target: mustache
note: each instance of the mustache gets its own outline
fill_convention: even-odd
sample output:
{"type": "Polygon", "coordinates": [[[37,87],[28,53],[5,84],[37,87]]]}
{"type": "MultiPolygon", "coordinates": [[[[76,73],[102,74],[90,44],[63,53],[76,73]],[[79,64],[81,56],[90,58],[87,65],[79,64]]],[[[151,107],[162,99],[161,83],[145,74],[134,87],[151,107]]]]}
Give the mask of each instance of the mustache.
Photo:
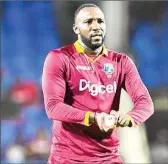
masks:
{"type": "Polygon", "coordinates": [[[93,32],[91,35],[91,37],[99,36],[103,37],[103,33],[101,32],[93,32]]]}
{"type": "Polygon", "coordinates": [[[91,37],[99,36],[103,37],[103,35],[101,34],[92,34],[91,37]]]}

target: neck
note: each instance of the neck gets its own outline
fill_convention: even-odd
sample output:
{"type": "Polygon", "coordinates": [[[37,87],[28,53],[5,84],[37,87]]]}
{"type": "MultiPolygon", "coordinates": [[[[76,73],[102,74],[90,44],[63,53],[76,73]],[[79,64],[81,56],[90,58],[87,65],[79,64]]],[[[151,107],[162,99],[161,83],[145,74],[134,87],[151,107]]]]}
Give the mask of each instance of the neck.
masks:
{"type": "Polygon", "coordinates": [[[102,50],[102,46],[98,48],[95,50],[93,50],[88,47],[83,43],[81,39],[78,38],[78,40],[80,44],[83,48],[84,49],[86,54],[89,55],[95,55],[96,56],[100,54],[102,50]]]}

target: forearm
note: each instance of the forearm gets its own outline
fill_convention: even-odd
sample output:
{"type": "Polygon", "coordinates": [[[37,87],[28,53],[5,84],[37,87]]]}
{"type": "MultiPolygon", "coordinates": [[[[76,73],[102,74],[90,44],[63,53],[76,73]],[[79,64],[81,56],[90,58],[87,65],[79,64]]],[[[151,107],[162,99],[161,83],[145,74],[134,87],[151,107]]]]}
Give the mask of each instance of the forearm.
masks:
{"type": "Polygon", "coordinates": [[[129,112],[128,113],[132,118],[135,124],[137,125],[145,122],[154,112],[154,108],[153,103],[149,95],[147,93],[147,96],[142,97],[137,100],[137,102],[135,102],[134,108],[129,112]]]}
{"type": "Polygon", "coordinates": [[[53,120],[57,120],[67,122],[79,123],[83,124],[84,123],[85,115],[86,112],[79,109],[73,107],[62,102],[57,102],[53,100],[54,101],[49,101],[45,103],[46,105],[45,104],[46,112],[48,117],[53,120]]]}
{"type": "Polygon", "coordinates": [[[154,112],[154,108],[152,100],[147,88],[146,87],[141,79],[139,74],[135,65],[132,61],[131,59],[127,58],[126,64],[125,67],[126,72],[125,73],[125,88],[128,93],[131,97],[133,101],[134,105],[133,109],[128,113],[132,118],[134,120],[135,124],[140,124],[146,121],[154,112]]]}

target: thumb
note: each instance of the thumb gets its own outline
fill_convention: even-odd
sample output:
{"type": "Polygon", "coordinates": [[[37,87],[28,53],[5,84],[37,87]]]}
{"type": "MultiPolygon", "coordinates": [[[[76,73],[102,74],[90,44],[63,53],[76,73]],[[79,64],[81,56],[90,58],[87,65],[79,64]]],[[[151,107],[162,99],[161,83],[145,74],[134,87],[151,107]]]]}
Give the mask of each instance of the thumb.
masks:
{"type": "Polygon", "coordinates": [[[110,113],[110,115],[115,115],[116,117],[117,112],[115,110],[111,110],[110,113]]]}
{"type": "Polygon", "coordinates": [[[118,112],[114,110],[111,110],[110,113],[110,115],[114,115],[118,120],[119,117],[119,110],[118,112]]]}

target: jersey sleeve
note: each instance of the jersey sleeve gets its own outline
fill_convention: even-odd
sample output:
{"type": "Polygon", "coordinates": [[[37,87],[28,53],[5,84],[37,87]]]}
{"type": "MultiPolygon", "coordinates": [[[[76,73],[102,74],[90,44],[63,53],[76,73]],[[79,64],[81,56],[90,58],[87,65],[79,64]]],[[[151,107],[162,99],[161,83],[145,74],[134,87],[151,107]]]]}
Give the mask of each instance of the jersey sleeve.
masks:
{"type": "Polygon", "coordinates": [[[126,59],[124,67],[125,72],[124,87],[125,89],[132,99],[134,106],[132,110],[128,113],[132,118],[135,124],[136,125],[140,124],[146,121],[154,112],[154,108],[152,100],[148,91],[146,87],[142,81],[137,69],[135,65],[132,60],[128,57],[126,57],[126,59]]]}
{"type": "Polygon", "coordinates": [[[84,124],[85,116],[86,112],[79,109],[73,107],[64,103],[64,98],[66,90],[66,82],[65,77],[67,69],[65,61],[63,57],[62,56],[61,52],[57,51],[55,52],[51,51],[47,56],[45,61],[44,64],[42,78],[42,88],[44,97],[44,101],[46,112],[48,117],[53,120],[57,120],[66,122],[70,122],[75,123],[84,124]]]}

